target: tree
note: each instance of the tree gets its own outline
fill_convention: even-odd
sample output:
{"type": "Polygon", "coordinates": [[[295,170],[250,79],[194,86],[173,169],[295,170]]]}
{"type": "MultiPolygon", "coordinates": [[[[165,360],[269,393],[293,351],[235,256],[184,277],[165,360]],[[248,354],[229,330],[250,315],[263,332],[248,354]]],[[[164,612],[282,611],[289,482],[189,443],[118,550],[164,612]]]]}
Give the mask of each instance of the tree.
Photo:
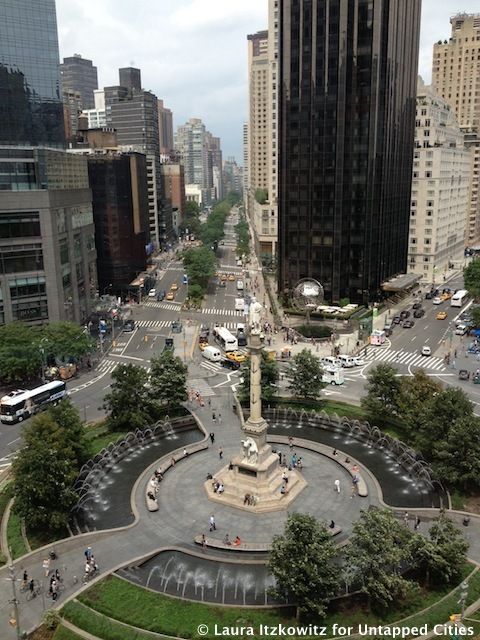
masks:
{"type": "Polygon", "coordinates": [[[78,469],[74,468],[71,461],[47,442],[37,437],[35,441],[22,448],[13,463],[12,468],[14,475],[14,491],[15,495],[14,510],[20,517],[24,518],[30,528],[44,528],[54,532],[66,528],[70,511],[79,499],[72,487],[73,480],[78,469]]]}
{"type": "Polygon", "coordinates": [[[169,412],[180,405],[180,403],[187,399],[186,383],[188,372],[188,367],[170,350],[165,350],[161,355],[151,359],[150,382],[150,389],[153,400],[158,403],[169,412]]]}
{"type": "Polygon", "coordinates": [[[479,490],[480,486],[480,419],[472,415],[466,415],[465,417],[458,419],[450,425],[447,433],[443,439],[434,439],[431,463],[437,477],[450,485],[460,488],[465,491],[469,489],[479,490]]]}
{"type": "Polygon", "coordinates": [[[466,417],[473,416],[473,405],[462,390],[456,387],[452,387],[435,394],[430,398],[426,398],[424,407],[419,411],[423,411],[424,416],[422,428],[416,434],[414,443],[417,448],[427,460],[432,460],[437,442],[448,440],[448,433],[452,425],[462,418],[466,417]]]}
{"type": "Polygon", "coordinates": [[[261,205],[265,204],[267,202],[268,198],[268,191],[265,189],[257,188],[255,191],[254,196],[256,201],[261,205]]]}
{"type": "Polygon", "coordinates": [[[338,565],[333,563],[336,553],[336,548],[326,527],[310,515],[295,513],[288,516],[283,535],[274,535],[272,542],[272,548],[269,555],[268,567],[278,583],[274,593],[278,598],[291,600],[297,605],[297,618],[304,614],[313,614],[320,617],[325,615],[327,603],[338,593],[340,572],[338,565]]]}
{"type": "Polygon", "coordinates": [[[190,200],[185,203],[185,217],[187,218],[194,217],[198,217],[200,212],[200,207],[197,202],[190,200]]]}
{"type": "Polygon", "coordinates": [[[34,446],[37,441],[45,442],[48,446],[72,464],[74,477],[84,462],[88,459],[88,444],[83,423],[80,418],[78,410],[69,399],[64,399],[55,407],[50,407],[46,412],[36,415],[25,428],[23,435],[25,444],[34,446]]]}
{"type": "Polygon", "coordinates": [[[432,401],[436,394],[441,393],[442,389],[442,385],[428,376],[423,369],[415,370],[413,377],[405,377],[401,379],[400,390],[397,401],[397,407],[398,415],[403,424],[404,430],[411,436],[415,437],[423,426],[425,422],[425,414],[428,403],[432,401]]]}
{"type": "Polygon", "coordinates": [[[374,608],[385,609],[398,599],[405,596],[412,587],[411,583],[400,575],[400,568],[409,558],[408,542],[412,533],[396,519],[389,509],[373,509],[368,511],[362,511],[360,519],[354,524],[349,546],[346,552],[346,571],[351,576],[361,585],[360,590],[366,594],[369,600],[369,605],[374,608]]]}
{"type": "Polygon", "coordinates": [[[20,322],[14,322],[0,327],[0,378],[2,382],[9,384],[15,382],[21,382],[27,379],[37,377],[40,372],[42,364],[42,357],[38,347],[40,339],[40,329],[20,322]]]}
{"type": "Polygon", "coordinates": [[[429,531],[429,538],[436,547],[437,552],[444,561],[444,565],[443,574],[436,577],[449,584],[460,577],[462,568],[466,561],[467,556],[468,544],[465,540],[463,534],[445,514],[441,513],[432,526],[429,531]]]}
{"type": "Polygon", "coordinates": [[[94,343],[90,335],[85,332],[84,328],[72,322],[58,322],[45,325],[42,329],[42,342],[45,346],[45,352],[64,362],[76,360],[91,352],[94,347],[94,343]]]}
{"type": "Polygon", "coordinates": [[[470,295],[471,296],[476,299],[480,297],[480,260],[477,258],[471,261],[464,269],[463,273],[464,279],[464,284],[470,295]]]}
{"type": "Polygon", "coordinates": [[[387,364],[379,364],[367,375],[366,394],[361,400],[361,405],[368,415],[369,420],[377,421],[382,423],[386,416],[398,416],[398,404],[401,388],[401,383],[397,375],[396,369],[387,364]]]}
{"type": "Polygon", "coordinates": [[[480,326],[480,306],[471,306],[469,310],[471,315],[473,324],[474,324],[475,328],[479,328],[480,326]]]}
{"type": "Polygon", "coordinates": [[[131,364],[126,365],[118,365],[111,374],[113,381],[110,392],[104,398],[104,407],[108,412],[107,425],[111,431],[128,431],[147,426],[154,415],[154,408],[147,388],[148,378],[147,372],[143,368],[131,364]]]}
{"type": "Polygon", "coordinates": [[[292,391],[294,396],[307,399],[317,399],[325,385],[322,381],[322,375],[323,371],[319,359],[307,349],[304,349],[294,356],[288,366],[286,375],[290,382],[288,389],[292,391]]]}
{"type": "Polygon", "coordinates": [[[409,543],[409,550],[411,558],[411,566],[423,575],[425,586],[429,587],[432,579],[434,584],[438,585],[446,582],[446,578],[449,574],[449,570],[448,561],[440,554],[437,546],[429,539],[419,534],[414,534],[409,543]]]}
{"type": "MultiPolygon", "coordinates": [[[[277,392],[277,388],[276,384],[279,376],[279,370],[277,362],[269,358],[268,353],[262,349],[260,366],[261,370],[261,399],[268,402],[273,399],[277,392]]],[[[242,400],[248,399],[250,391],[250,361],[248,358],[242,365],[241,370],[242,382],[240,386],[240,393],[242,400]]]]}
{"type": "Polygon", "coordinates": [[[185,269],[188,276],[190,286],[191,285],[198,285],[205,291],[209,279],[212,277],[215,271],[216,263],[216,259],[212,250],[207,247],[203,246],[185,252],[183,258],[185,269]]]}

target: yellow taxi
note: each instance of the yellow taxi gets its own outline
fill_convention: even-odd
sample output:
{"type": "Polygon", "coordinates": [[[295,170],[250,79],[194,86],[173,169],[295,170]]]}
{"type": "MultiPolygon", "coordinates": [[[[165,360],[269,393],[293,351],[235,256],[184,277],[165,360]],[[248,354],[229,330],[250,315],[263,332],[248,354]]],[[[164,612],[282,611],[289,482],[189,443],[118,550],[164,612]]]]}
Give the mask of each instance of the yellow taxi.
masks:
{"type": "Polygon", "coordinates": [[[221,277],[221,281],[224,282],[227,280],[227,276],[226,274],[222,274],[221,277]]]}
{"type": "Polygon", "coordinates": [[[202,351],[204,351],[207,346],[209,346],[209,343],[207,342],[199,342],[199,349],[202,351]]]}
{"type": "Polygon", "coordinates": [[[228,280],[231,281],[235,281],[235,275],[233,274],[229,274],[228,276],[228,280]]]}
{"type": "Polygon", "coordinates": [[[177,283],[173,283],[170,288],[171,291],[177,291],[178,289],[178,285],[177,283]]]}
{"type": "Polygon", "coordinates": [[[214,277],[218,277],[219,275],[218,271],[215,271],[214,273],[214,277]]]}
{"type": "Polygon", "coordinates": [[[225,356],[226,356],[227,359],[240,363],[244,362],[246,360],[246,356],[245,354],[238,351],[232,351],[230,352],[226,352],[225,356]]]}
{"type": "Polygon", "coordinates": [[[438,320],[443,320],[447,318],[447,312],[445,311],[441,311],[437,313],[436,318],[438,320]]]}
{"type": "Polygon", "coordinates": [[[166,296],[166,300],[169,301],[170,301],[174,300],[175,296],[174,292],[173,291],[169,291],[166,296]]]}

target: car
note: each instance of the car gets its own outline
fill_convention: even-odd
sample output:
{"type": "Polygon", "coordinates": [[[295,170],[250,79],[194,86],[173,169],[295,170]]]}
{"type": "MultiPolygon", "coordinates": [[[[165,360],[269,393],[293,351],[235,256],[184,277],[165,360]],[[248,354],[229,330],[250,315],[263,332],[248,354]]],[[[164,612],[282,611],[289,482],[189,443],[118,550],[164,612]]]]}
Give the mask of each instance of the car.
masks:
{"type": "Polygon", "coordinates": [[[173,338],[166,338],[165,340],[165,344],[163,350],[164,351],[170,350],[173,351],[174,349],[174,342],[173,338]]]}
{"type": "Polygon", "coordinates": [[[205,334],[208,337],[210,334],[210,330],[209,326],[203,325],[202,324],[200,331],[201,334],[205,334]]]}
{"type": "Polygon", "coordinates": [[[360,357],[354,356],[353,359],[356,367],[357,366],[363,366],[365,363],[364,359],[360,357]]]}
{"type": "Polygon", "coordinates": [[[401,320],[401,317],[398,315],[394,316],[394,317],[392,321],[392,324],[396,324],[394,325],[400,324],[401,320]]]}
{"type": "Polygon", "coordinates": [[[414,325],[415,324],[413,320],[407,320],[409,319],[405,320],[404,321],[402,325],[403,328],[412,328],[414,325]]]}
{"type": "Polygon", "coordinates": [[[424,356],[431,356],[431,348],[428,346],[426,345],[422,347],[421,351],[421,355],[424,356]]]}
{"type": "Polygon", "coordinates": [[[442,320],[446,319],[448,314],[447,313],[446,311],[441,311],[437,313],[436,318],[438,320],[442,320]]]}
{"type": "Polygon", "coordinates": [[[169,291],[166,296],[166,300],[169,301],[175,300],[174,299],[175,297],[174,292],[170,291],[169,291]]]}
{"type": "Polygon", "coordinates": [[[181,333],[182,329],[182,325],[181,322],[177,321],[173,321],[171,324],[171,331],[174,333],[181,333]]]}
{"type": "Polygon", "coordinates": [[[240,363],[245,361],[247,356],[243,353],[238,351],[230,351],[225,354],[226,358],[227,358],[236,362],[240,363]]]}
{"type": "Polygon", "coordinates": [[[442,293],[440,297],[444,301],[451,299],[452,295],[451,293],[447,292],[443,293],[442,293]]]}
{"type": "Polygon", "coordinates": [[[240,363],[230,359],[226,358],[225,358],[221,360],[221,366],[227,368],[234,370],[238,370],[240,367],[240,363]]]}
{"type": "Polygon", "coordinates": [[[469,371],[464,369],[460,369],[459,371],[459,375],[458,376],[459,380],[469,380],[470,376],[470,372],[469,371]]]}
{"type": "Polygon", "coordinates": [[[155,298],[157,294],[155,289],[153,288],[149,290],[148,295],[149,298],[155,298]]]}
{"type": "Polygon", "coordinates": [[[236,279],[234,273],[233,275],[232,273],[228,275],[228,280],[233,282],[236,279]]]}
{"type": "Polygon", "coordinates": [[[400,312],[400,317],[401,319],[405,319],[409,318],[410,314],[410,311],[406,310],[404,310],[400,312]]]}
{"type": "Polygon", "coordinates": [[[205,348],[210,345],[209,344],[208,341],[200,341],[198,346],[201,351],[204,351],[205,348]]]}
{"type": "Polygon", "coordinates": [[[135,321],[132,319],[128,319],[130,320],[126,320],[123,326],[123,331],[126,332],[133,332],[135,327],[135,321]]]}
{"type": "Polygon", "coordinates": [[[220,278],[221,278],[221,282],[226,282],[228,278],[229,277],[225,274],[222,274],[220,278]]]}
{"type": "Polygon", "coordinates": [[[415,310],[413,315],[415,319],[416,318],[420,318],[424,316],[425,312],[426,311],[422,308],[420,308],[415,310]]]}
{"type": "Polygon", "coordinates": [[[173,291],[177,291],[178,289],[178,285],[177,283],[173,283],[170,287],[170,290],[173,291]]]}
{"type": "Polygon", "coordinates": [[[425,294],[425,299],[432,299],[434,296],[434,292],[432,291],[430,291],[425,294]]]}
{"type": "Polygon", "coordinates": [[[433,298],[433,300],[432,301],[434,305],[437,305],[442,304],[443,301],[445,301],[441,298],[437,296],[438,297],[433,298]]]}
{"type": "Polygon", "coordinates": [[[415,302],[412,307],[414,309],[412,310],[417,310],[421,308],[422,306],[421,302],[415,302]]]}
{"type": "Polygon", "coordinates": [[[163,289],[162,292],[161,290],[157,295],[157,301],[163,301],[165,299],[166,293],[163,289]]]}

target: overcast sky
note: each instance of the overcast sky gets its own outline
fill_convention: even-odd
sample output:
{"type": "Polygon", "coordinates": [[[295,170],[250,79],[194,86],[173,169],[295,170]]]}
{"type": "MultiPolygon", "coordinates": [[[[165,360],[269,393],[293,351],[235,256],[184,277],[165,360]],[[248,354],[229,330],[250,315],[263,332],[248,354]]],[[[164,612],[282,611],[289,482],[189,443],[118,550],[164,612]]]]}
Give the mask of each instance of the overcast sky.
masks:
{"type": "MultiPolygon", "coordinates": [[[[135,66],[141,68],[143,88],[152,90],[174,112],[174,127],[193,117],[200,117],[212,134],[221,137],[224,158],[233,155],[242,165],[242,126],[247,114],[247,58],[246,35],[267,28],[267,0],[56,0],[61,58],[78,53],[91,60],[98,67],[99,87],[118,84],[118,67],[135,66]]],[[[480,0],[423,0],[421,42],[419,72],[427,83],[430,79],[433,42],[450,36],[449,16],[458,12],[480,12],[480,0]]]]}

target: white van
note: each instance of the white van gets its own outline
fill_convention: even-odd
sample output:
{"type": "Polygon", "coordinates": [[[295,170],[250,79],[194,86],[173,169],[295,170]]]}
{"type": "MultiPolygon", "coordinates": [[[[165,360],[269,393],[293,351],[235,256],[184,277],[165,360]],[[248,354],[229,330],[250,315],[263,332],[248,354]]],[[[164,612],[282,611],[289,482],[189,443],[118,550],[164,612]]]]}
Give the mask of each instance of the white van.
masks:
{"type": "Polygon", "coordinates": [[[242,280],[237,280],[236,287],[238,291],[243,291],[244,287],[244,284],[242,280]]]}
{"type": "Polygon", "coordinates": [[[457,325],[455,331],[455,335],[459,335],[462,336],[468,333],[468,326],[462,323],[457,325]]]}
{"type": "Polygon", "coordinates": [[[342,367],[346,368],[350,368],[356,366],[354,359],[354,358],[348,355],[340,355],[339,354],[338,359],[340,362],[342,367]]]}
{"type": "Polygon", "coordinates": [[[153,288],[149,290],[148,295],[149,298],[155,298],[157,294],[156,291],[157,290],[153,288]]]}
{"type": "Polygon", "coordinates": [[[323,358],[320,361],[323,366],[337,368],[341,366],[339,359],[332,356],[327,356],[323,358]]]}
{"type": "Polygon", "coordinates": [[[208,346],[203,350],[202,355],[203,357],[213,362],[217,362],[221,361],[222,357],[222,355],[220,351],[217,347],[212,346],[208,346]]]}
{"type": "Polygon", "coordinates": [[[325,367],[323,371],[322,382],[332,385],[340,385],[344,383],[344,377],[342,369],[339,369],[335,367],[325,367]]]}
{"type": "Polygon", "coordinates": [[[243,312],[244,311],[245,303],[245,302],[243,298],[236,298],[235,301],[235,310],[243,312]]]}

